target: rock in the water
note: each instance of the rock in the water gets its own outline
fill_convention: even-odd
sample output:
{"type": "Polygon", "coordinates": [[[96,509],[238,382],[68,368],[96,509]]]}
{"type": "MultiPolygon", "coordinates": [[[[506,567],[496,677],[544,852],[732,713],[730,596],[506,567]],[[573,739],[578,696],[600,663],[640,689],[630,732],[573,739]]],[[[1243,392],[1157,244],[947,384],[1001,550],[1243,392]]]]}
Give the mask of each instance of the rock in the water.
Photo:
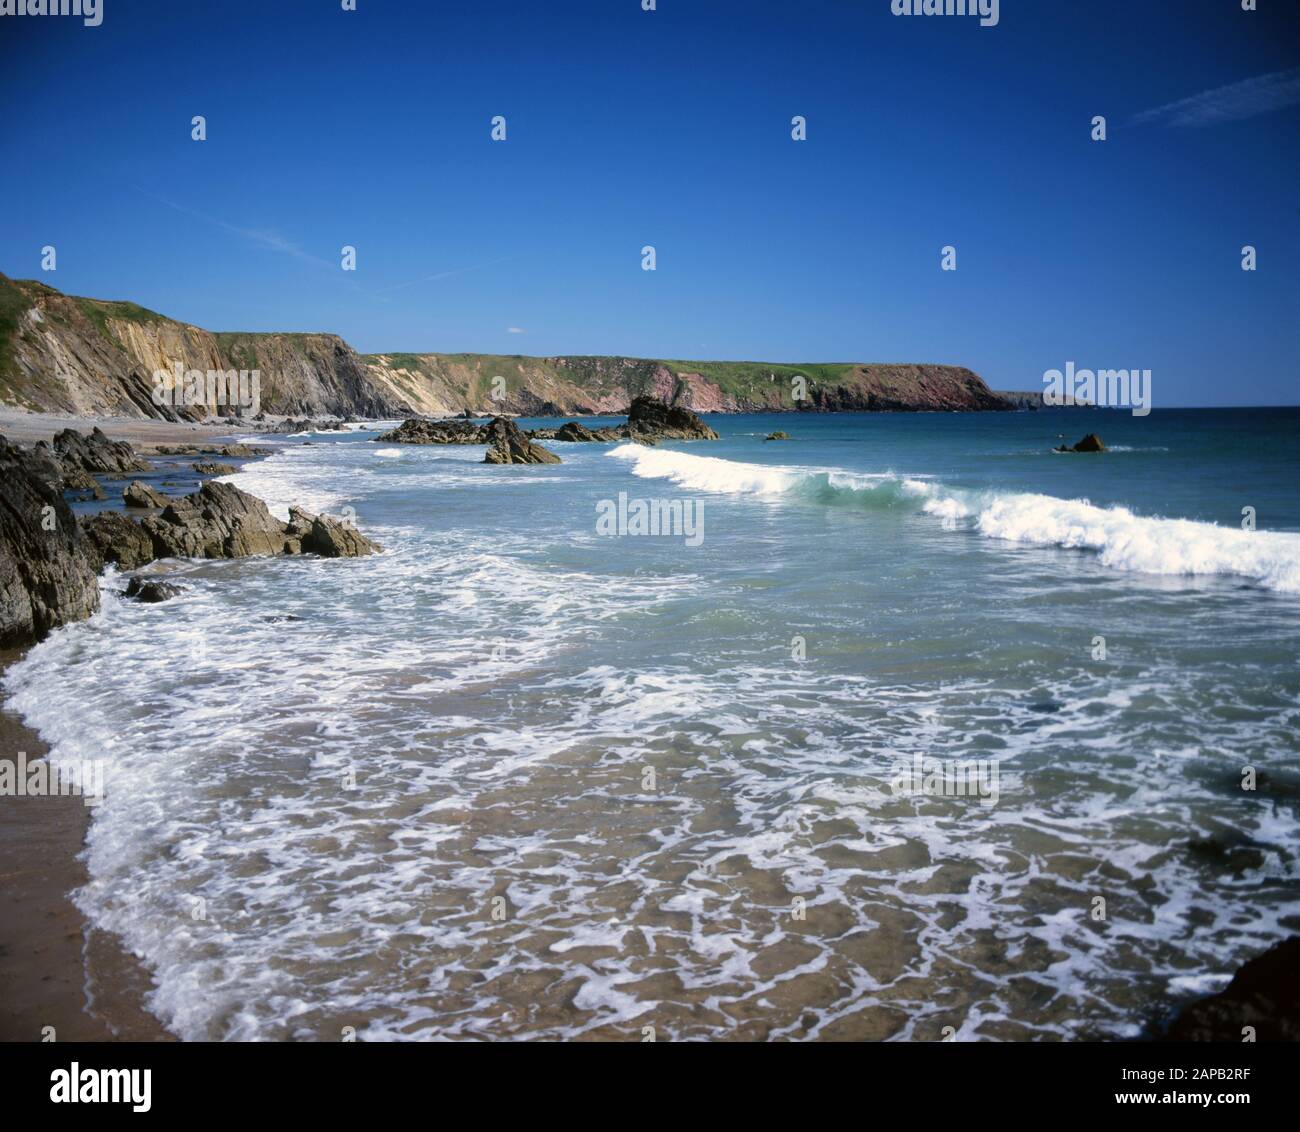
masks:
{"type": "Polygon", "coordinates": [[[1107,450],[1100,437],[1093,433],[1089,433],[1072,447],[1064,445],[1056,447],[1055,452],[1103,452],[1107,450]]]}
{"type": "Polygon", "coordinates": [[[310,553],[325,557],[357,557],[369,555],[380,548],[361,535],[353,525],[327,515],[314,515],[295,507],[290,509],[290,521],[287,534],[286,553],[310,553]]]}
{"type": "Polygon", "coordinates": [[[229,558],[256,555],[277,555],[284,552],[285,524],[274,518],[261,500],[229,484],[208,482],[195,494],[171,500],[160,515],[142,520],[142,525],[152,539],[156,557],[229,558]]]}
{"type": "Polygon", "coordinates": [[[96,426],[87,437],[70,428],[57,433],[53,441],[53,452],[67,472],[76,469],[94,473],[126,473],[152,470],[150,465],[138,457],[128,442],[111,440],[96,426]]]}
{"type": "Polygon", "coordinates": [[[94,554],[58,488],[46,481],[42,458],[10,444],[0,436],[0,646],[23,645],[42,638],[58,626],[90,616],[100,606],[94,554]]]}
{"type": "Polygon", "coordinates": [[[640,395],[630,405],[626,428],[630,439],[719,439],[719,435],[691,410],[677,406],[669,406],[654,397],[640,395]]]}
{"type": "Polygon", "coordinates": [[[158,603],[178,595],[183,592],[183,587],[157,579],[142,579],[137,577],[129,580],[125,593],[126,597],[135,599],[143,603],[158,603]]]}
{"type": "Polygon", "coordinates": [[[123,571],[136,569],[155,559],[152,539],[140,524],[118,511],[108,511],[81,519],[80,525],[94,554],[94,567],[97,573],[106,564],[115,564],[123,571]]]}
{"type": "Polygon", "coordinates": [[[485,443],[485,427],[463,418],[456,418],[448,420],[429,420],[414,418],[406,420],[397,428],[374,438],[381,442],[413,444],[472,444],[485,443]]]}
{"type": "Polygon", "coordinates": [[[600,439],[594,432],[577,422],[568,422],[555,431],[555,440],[563,442],[595,442],[600,439]]]}
{"type": "Polygon", "coordinates": [[[83,521],[84,530],[96,549],[101,562],[113,562],[123,569],[133,569],[157,558],[174,557],[219,559],[261,555],[312,553],[328,557],[361,556],[381,549],[346,523],[323,516],[317,516],[292,508],[288,525],[273,517],[262,501],[227,483],[207,482],[196,493],[169,500],[161,514],[135,521],[119,513],[104,513],[83,521]]]}
{"type": "Polygon", "coordinates": [[[521,432],[516,424],[507,418],[499,416],[493,419],[485,429],[486,439],[489,446],[483,462],[494,464],[561,464],[560,458],[532,441],[521,432]]]}
{"type": "Polygon", "coordinates": [[[1300,1041],[1300,937],[1291,937],[1244,964],[1222,992],[1193,1003],[1181,1010],[1165,1034],[1165,1041],[1219,1041],[1239,1043],[1243,1040],[1243,1027],[1253,1027],[1256,1041],[1300,1041]]]}
{"type": "Polygon", "coordinates": [[[199,476],[225,476],[235,474],[237,468],[233,465],[217,462],[197,462],[191,465],[193,469],[199,476]]]}
{"type": "Polygon", "coordinates": [[[141,481],[132,481],[123,492],[125,506],[131,508],[160,509],[168,505],[166,498],[149,485],[141,481]]]}
{"type": "Polygon", "coordinates": [[[107,499],[107,495],[99,483],[87,472],[77,468],[64,476],[61,483],[62,489],[71,493],[76,500],[91,500],[102,501],[107,499]]]}
{"type": "Polygon", "coordinates": [[[790,438],[786,432],[782,431],[775,431],[765,437],[765,441],[772,441],[789,440],[790,438]]]}

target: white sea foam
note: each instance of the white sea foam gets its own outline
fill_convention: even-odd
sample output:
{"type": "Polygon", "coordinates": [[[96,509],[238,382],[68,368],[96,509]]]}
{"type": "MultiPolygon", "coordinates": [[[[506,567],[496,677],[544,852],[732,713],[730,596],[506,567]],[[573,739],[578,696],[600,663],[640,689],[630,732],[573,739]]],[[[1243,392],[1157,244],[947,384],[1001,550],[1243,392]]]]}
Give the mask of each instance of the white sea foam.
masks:
{"type": "Polygon", "coordinates": [[[1000,540],[1097,552],[1103,565],[1119,570],[1158,575],[1214,575],[1247,577],[1266,589],[1300,593],[1300,534],[1290,532],[1246,531],[1199,521],[1140,516],[1123,507],[1101,507],[1082,499],[1065,499],[1034,493],[964,491],[914,477],[852,473],[835,470],[757,465],[628,444],[615,449],[608,455],[632,463],[634,475],[664,479],[691,490],[771,497],[799,498],[867,507],[894,506],[915,500],[921,511],[956,524],[965,519],[982,535],[1000,540]]]}
{"type": "MultiPolygon", "coordinates": [[[[1060,1036],[1132,1026],[1138,986],[1229,966],[1288,932],[1300,852],[1293,810],[1267,796],[1215,793],[1246,752],[1269,775],[1293,765],[1297,716],[1262,679],[1243,689],[1222,669],[1145,660],[1140,680],[1052,658],[1016,693],[1013,664],[970,668],[965,637],[946,640],[958,663],[931,643],[907,676],[901,639],[882,674],[813,633],[807,662],[791,663],[781,604],[744,606],[755,635],[714,658],[713,633],[685,627],[755,594],[723,571],[699,575],[600,549],[590,553],[509,511],[523,483],[430,450],[388,462],[364,442],[291,449],[249,468],[242,481],[275,503],[347,501],[387,553],[365,560],[269,559],[181,564],[182,597],[159,606],[122,601],[109,575],[99,616],[55,633],[6,674],[14,706],[65,757],[106,758],[107,796],[93,817],[80,908],[144,959],[154,982],[148,1005],[180,1036],[199,1039],[337,1038],[346,1024],[366,1038],[633,1037],[650,1021],[663,1037],[753,1036],[808,1037],[877,1034],[933,1040],[944,1023],[966,1036],[1060,1036]],[[1002,796],[994,809],[887,790],[897,759],[945,751],[997,760],[1002,796]],[[1193,831],[1230,824],[1258,847],[1262,862],[1245,883],[1202,869],[1180,848],[1193,831]],[[1099,878],[1099,861],[1119,932],[1099,931],[1085,913],[1099,878]],[[1195,719],[1177,744],[1148,729],[1151,719],[1195,719]],[[1028,709],[1029,698],[1060,704],[1050,715],[1028,709]],[[805,899],[807,921],[791,918],[794,895],[805,899]]],[[[959,498],[932,480],[750,465],[636,448],[701,489],[910,510],[959,498]]],[[[855,648],[877,630],[847,606],[855,648]]],[[[997,501],[964,498],[970,523],[997,501]]]]}

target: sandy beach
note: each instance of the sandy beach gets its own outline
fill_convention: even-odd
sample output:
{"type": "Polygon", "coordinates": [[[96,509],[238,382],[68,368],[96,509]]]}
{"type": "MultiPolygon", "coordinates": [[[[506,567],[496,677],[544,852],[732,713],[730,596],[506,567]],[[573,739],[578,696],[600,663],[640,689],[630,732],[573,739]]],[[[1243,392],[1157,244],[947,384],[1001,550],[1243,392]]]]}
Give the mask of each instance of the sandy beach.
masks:
{"type": "MultiPolygon", "coordinates": [[[[164,1040],[168,1037],[156,1019],[143,1008],[143,996],[149,985],[145,971],[111,936],[91,929],[70,896],[87,878],[80,856],[91,814],[79,796],[57,795],[45,797],[0,797],[0,987],[0,1041],[42,1041],[52,1026],[55,1041],[164,1040]]],[[[0,705],[0,760],[14,760],[24,751],[29,761],[47,751],[46,745],[11,712],[0,705]]],[[[22,655],[16,652],[0,653],[0,674],[22,655]]]]}
{"type": "MultiPolygon", "coordinates": [[[[53,1027],[57,1041],[166,1040],[169,1036],[142,1004],[149,985],[148,975],[111,935],[91,929],[70,896],[87,878],[80,859],[91,811],[75,796],[0,798],[0,1015],[0,1041],[41,1041],[46,1027],[53,1027]]],[[[24,445],[47,439],[66,427],[85,433],[97,427],[114,440],[126,440],[145,453],[154,445],[212,442],[231,435],[231,424],[200,425],[122,418],[79,418],[2,409],[0,413],[0,434],[24,445]]],[[[37,734],[23,725],[0,697],[0,759],[15,760],[21,751],[31,760],[48,750],[37,734]]],[[[21,650],[0,652],[0,674],[23,655],[21,650]]]]}

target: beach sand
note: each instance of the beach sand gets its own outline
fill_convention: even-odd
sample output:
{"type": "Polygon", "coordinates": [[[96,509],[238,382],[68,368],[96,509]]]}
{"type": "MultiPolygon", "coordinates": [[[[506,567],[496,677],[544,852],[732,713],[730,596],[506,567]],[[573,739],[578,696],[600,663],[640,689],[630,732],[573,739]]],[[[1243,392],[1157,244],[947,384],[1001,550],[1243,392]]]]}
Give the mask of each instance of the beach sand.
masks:
{"type": "MultiPolygon", "coordinates": [[[[159,1021],[144,1010],[143,999],[150,986],[148,975],[111,935],[91,928],[70,897],[88,878],[80,857],[92,812],[77,795],[45,797],[0,797],[0,1041],[41,1041],[50,1026],[57,1041],[170,1040],[159,1021]]],[[[0,435],[24,444],[47,439],[68,426],[86,433],[98,425],[112,440],[127,440],[142,450],[157,444],[202,443],[229,437],[233,423],[207,426],[118,418],[83,418],[24,413],[0,409],[0,435]]],[[[0,699],[0,760],[15,760],[24,751],[29,761],[46,753],[47,746],[0,699]]],[[[0,652],[0,673],[22,656],[21,650],[0,652]]]]}
{"type": "MultiPolygon", "coordinates": [[[[111,935],[92,929],[71,901],[71,893],[88,879],[80,857],[91,811],[77,795],[38,797],[0,796],[0,1041],[42,1041],[51,1026],[57,1041],[166,1040],[168,1036],[158,1021],[144,1010],[143,997],[150,987],[147,974],[111,935]]],[[[46,745],[4,705],[0,705],[0,759],[14,760],[24,751],[29,761],[47,752],[46,745]]],[[[0,652],[0,674],[22,653],[0,652]]]]}

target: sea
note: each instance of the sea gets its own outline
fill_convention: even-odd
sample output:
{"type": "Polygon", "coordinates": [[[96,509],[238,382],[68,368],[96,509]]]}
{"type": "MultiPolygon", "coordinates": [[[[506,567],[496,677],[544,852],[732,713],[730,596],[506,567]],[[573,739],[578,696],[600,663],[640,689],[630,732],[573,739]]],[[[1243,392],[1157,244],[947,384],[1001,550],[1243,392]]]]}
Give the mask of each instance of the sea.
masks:
{"type": "MultiPolygon", "coordinates": [[[[102,612],[41,642],[4,676],[10,703],[63,760],[104,760],[106,797],[92,809],[78,907],[140,960],[152,983],[146,1005],[175,1036],[206,1040],[1067,1040],[1132,1038],[1156,1033],[1180,1005],[1221,988],[1238,965],[1300,928],[1300,409],[1108,410],[990,413],[712,415],[719,441],[548,445],[561,465],[485,466],[482,446],[406,446],[378,441],[377,425],[289,438],[229,479],[285,517],[290,504],[345,516],[384,548],[378,556],[157,563],[185,592],[158,606],[124,600],[122,575],[104,576],[102,612]],[[1055,453],[1096,431],[1109,452],[1055,453]]],[[[115,989],[90,973],[97,1003],[110,1013],[115,989]]]]}

